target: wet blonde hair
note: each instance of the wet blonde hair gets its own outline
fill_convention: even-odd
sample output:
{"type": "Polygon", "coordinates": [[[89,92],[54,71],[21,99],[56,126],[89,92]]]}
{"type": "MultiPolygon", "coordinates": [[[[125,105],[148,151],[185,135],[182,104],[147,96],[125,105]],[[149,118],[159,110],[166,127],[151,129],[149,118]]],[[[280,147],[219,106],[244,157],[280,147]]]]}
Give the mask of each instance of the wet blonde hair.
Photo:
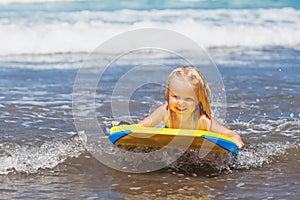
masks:
{"type": "Polygon", "coordinates": [[[206,115],[210,120],[211,118],[211,107],[210,109],[211,94],[210,89],[204,78],[204,77],[200,71],[195,67],[189,66],[181,66],[181,67],[174,69],[170,74],[167,83],[167,85],[165,93],[165,101],[166,99],[168,104],[169,104],[169,86],[172,80],[177,79],[183,79],[188,81],[191,85],[195,86],[196,90],[196,94],[198,98],[198,103],[199,101],[198,108],[200,113],[200,117],[202,115],[206,115]]]}

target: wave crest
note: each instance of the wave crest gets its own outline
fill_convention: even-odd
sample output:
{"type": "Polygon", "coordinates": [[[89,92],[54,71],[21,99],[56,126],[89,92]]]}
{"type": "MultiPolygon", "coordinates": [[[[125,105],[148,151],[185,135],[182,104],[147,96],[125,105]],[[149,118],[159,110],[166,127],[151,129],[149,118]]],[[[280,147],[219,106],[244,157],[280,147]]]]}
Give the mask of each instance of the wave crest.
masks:
{"type": "Polygon", "coordinates": [[[231,9],[198,10],[188,9],[183,11],[174,9],[156,10],[131,10],[97,11],[49,12],[39,12],[33,15],[31,12],[25,12],[20,15],[18,12],[4,12],[0,20],[0,25],[1,29],[0,34],[0,54],[4,55],[13,54],[35,54],[77,52],[89,52],[95,49],[99,45],[110,38],[114,35],[135,29],[148,27],[157,28],[163,27],[183,34],[200,44],[206,47],[249,47],[257,48],[269,46],[281,46],[299,48],[300,42],[300,11],[292,8],[284,8],[280,9],[243,9],[239,10],[231,9]]]}

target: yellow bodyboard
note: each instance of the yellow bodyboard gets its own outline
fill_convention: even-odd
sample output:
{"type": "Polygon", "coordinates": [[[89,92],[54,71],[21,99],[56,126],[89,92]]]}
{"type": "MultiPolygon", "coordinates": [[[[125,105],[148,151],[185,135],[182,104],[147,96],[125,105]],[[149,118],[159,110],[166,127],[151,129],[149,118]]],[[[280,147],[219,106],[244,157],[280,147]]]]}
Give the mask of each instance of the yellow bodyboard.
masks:
{"type": "Polygon", "coordinates": [[[235,153],[237,152],[238,148],[234,141],[230,137],[220,134],[212,132],[199,130],[181,129],[163,128],[147,127],[137,124],[132,125],[127,125],[113,126],[110,130],[110,135],[109,137],[111,142],[116,145],[139,147],[167,148],[176,149],[187,150],[206,151],[210,151],[216,153],[226,153],[230,152],[235,153]]]}

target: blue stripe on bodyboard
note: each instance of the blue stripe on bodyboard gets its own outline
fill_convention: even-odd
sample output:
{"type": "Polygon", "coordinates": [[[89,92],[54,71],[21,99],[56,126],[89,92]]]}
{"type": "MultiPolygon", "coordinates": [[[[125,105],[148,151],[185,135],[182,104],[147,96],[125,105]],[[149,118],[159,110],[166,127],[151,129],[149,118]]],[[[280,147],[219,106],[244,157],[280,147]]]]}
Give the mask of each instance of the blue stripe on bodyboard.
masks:
{"type": "Polygon", "coordinates": [[[124,131],[116,132],[110,135],[109,138],[112,144],[114,144],[123,137],[133,132],[130,130],[126,130],[124,131]]]}
{"type": "Polygon", "coordinates": [[[236,144],[230,141],[225,140],[223,139],[210,136],[206,136],[205,135],[201,136],[201,137],[206,139],[216,144],[232,153],[236,154],[238,150],[238,148],[236,144]]]}

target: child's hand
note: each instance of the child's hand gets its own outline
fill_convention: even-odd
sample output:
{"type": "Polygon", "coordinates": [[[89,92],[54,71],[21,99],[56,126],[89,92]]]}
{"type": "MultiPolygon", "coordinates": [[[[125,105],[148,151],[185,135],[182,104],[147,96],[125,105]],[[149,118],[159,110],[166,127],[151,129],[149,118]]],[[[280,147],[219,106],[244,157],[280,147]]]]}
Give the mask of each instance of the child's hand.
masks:
{"type": "Polygon", "coordinates": [[[240,135],[236,134],[232,136],[231,137],[235,142],[239,148],[240,149],[241,149],[245,146],[244,143],[241,138],[240,135]]]}

